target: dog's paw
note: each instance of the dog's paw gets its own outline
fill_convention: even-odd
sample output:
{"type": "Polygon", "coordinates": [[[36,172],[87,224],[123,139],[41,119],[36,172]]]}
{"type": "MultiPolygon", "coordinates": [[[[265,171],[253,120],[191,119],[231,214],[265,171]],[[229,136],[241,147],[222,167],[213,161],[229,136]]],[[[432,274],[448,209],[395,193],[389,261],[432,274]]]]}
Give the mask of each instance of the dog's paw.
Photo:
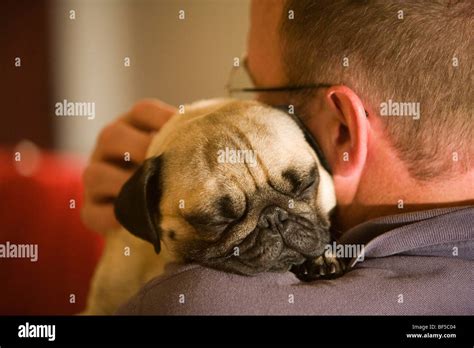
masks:
{"type": "Polygon", "coordinates": [[[327,253],[320,256],[310,259],[306,260],[303,264],[294,266],[291,270],[299,279],[306,282],[323,279],[334,279],[344,275],[348,268],[346,264],[346,260],[337,258],[336,256],[332,254],[327,253]]]}

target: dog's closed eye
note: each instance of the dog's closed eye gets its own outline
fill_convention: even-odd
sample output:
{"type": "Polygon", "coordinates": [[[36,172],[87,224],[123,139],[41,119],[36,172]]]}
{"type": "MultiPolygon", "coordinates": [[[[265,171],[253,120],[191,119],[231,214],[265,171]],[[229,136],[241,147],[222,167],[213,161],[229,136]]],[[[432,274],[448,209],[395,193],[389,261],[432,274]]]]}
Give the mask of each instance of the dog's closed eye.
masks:
{"type": "Polygon", "coordinates": [[[316,167],[312,167],[307,174],[299,173],[296,169],[290,168],[286,170],[282,173],[282,177],[286,180],[291,184],[291,193],[297,196],[301,195],[308,191],[313,190],[315,185],[319,179],[318,174],[316,167]]]}
{"type": "Polygon", "coordinates": [[[218,233],[223,231],[232,223],[241,218],[245,211],[241,211],[229,195],[225,195],[213,200],[214,202],[212,208],[208,208],[210,211],[197,211],[190,213],[184,215],[185,220],[201,232],[204,233],[208,232],[213,233],[218,233]]]}
{"type": "Polygon", "coordinates": [[[233,220],[237,219],[240,217],[240,213],[235,209],[236,205],[234,205],[230,196],[228,195],[224,195],[217,200],[217,206],[221,216],[233,220]]]}
{"type": "Polygon", "coordinates": [[[218,214],[198,213],[191,213],[184,216],[185,220],[197,229],[202,232],[207,232],[205,231],[214,232],[218,232],[225,229],[229,224],[235,220],[235,219],[227,217],[222,216],[218,214]]]}

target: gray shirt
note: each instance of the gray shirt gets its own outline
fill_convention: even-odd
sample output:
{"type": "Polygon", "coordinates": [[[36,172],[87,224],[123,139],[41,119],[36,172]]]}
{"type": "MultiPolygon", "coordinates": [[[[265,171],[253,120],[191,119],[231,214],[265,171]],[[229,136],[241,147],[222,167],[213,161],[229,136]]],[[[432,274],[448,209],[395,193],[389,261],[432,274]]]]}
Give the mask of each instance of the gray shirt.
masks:
{"type": "Polygon", "coordinates": [[[473,289],[474,261],[474,206],[437,209],[389,216],[368,221],[346,232],[343,236],[341,243],[365,243],[365,259],[355,264],[354,269],[342,277],[334,280],[320,280],[308,283],[301,282],[291,273],[265,273],[250,277],[235,275],[194,265],[169,265],[165,274],[149,282],[138,293],[119,309],[118,314],[145,315],[267,315],[354,315],[393,314],[432,315],[474,314],[474,293],[473,289]]]}

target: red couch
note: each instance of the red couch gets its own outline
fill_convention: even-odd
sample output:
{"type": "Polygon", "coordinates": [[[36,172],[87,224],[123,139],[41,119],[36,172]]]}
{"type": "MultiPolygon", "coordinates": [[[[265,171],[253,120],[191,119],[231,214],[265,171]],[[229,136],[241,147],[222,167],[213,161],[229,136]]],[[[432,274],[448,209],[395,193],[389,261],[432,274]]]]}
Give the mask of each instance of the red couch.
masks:
{"type": "Polygon", "coordinates": [[[82,191],[81,174],[84,164],[83,159],[43,153],[34,156],[35,162],[31,158],[23,158],[24,162],[15,162],[15,152],[11,150],[0,150],[0,244],[38,244],[38,260],[32,263],[29,259],[0,257],[0,315],[66,315],[78,313],[84,308],[91,278],[103,248],[103,240],[100,235],[87,229],[80,221],[80,208],[83,195],[82,191]],[[28,172],[28,160],[33,168],[36,162],[36,168],[27,176],[21,174],[23,167],[17,167],[25,164],[28,172]]]}

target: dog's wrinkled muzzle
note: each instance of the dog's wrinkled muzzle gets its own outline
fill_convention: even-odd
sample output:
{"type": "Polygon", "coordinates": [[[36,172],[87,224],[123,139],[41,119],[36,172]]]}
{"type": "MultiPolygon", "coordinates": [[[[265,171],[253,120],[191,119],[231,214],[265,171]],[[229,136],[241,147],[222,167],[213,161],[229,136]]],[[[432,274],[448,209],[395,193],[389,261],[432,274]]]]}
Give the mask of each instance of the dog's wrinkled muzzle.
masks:
{"type": "Polygon", "coordinates": [[[286,271],[291,265],[302,263],[306,258],[317,256],[323,253],[324,246],[329,242],[329,231],[325,228],[314,223],[300,216],[295,216],[280,207],[274,206],[269,206],[264,209],[261,214],[255,229],[239,246],[240,253],[239,257],[239,261],[244,264],[252,267],[259,271],[286,271]]]}

